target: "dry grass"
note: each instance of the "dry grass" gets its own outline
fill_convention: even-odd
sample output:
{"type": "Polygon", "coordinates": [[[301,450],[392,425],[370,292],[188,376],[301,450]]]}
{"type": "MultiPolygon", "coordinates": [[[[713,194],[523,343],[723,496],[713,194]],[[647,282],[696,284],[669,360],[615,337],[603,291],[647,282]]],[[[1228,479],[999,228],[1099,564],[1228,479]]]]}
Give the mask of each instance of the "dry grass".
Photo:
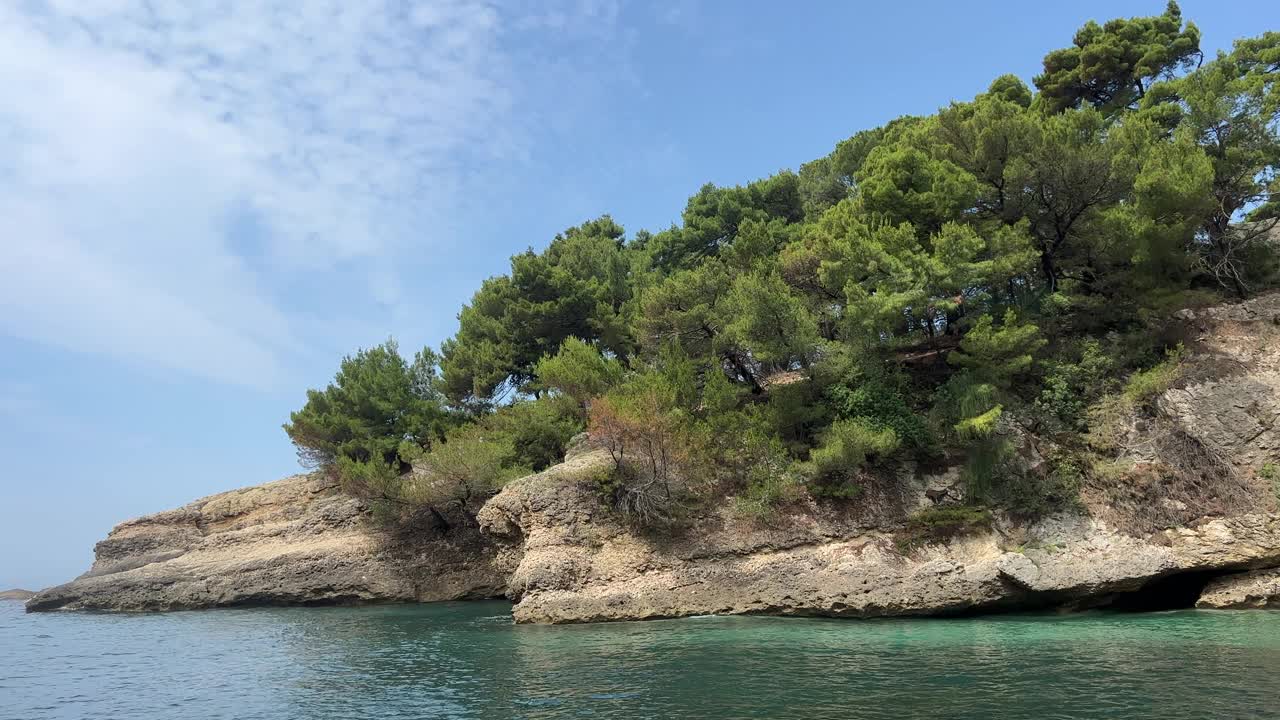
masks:
{"type": "Polygon", "coordinates": [[[1082,496],[1090,511],[1121,531],[1138,536],[1192,523],[1202,518],[1236,515],[1275,505],[1275,501],[1256,478],[1241,473],[1224,457],[1166,421],[1157,420],[1150,423],[1141,439],[1143,449],[1129,448],[1132,457],[1144,457],[1149,459],[1095,460],[1086,477],[1082,496]]]}

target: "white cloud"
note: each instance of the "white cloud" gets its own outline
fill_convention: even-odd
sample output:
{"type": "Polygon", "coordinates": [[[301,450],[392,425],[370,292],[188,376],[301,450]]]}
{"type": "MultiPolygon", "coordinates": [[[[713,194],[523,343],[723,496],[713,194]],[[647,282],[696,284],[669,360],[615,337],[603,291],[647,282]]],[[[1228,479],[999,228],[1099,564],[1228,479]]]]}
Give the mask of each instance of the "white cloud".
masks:
{"type": "Polygon", "coordinates": [[[521,69],[508,48],[514,32],[532,31],[529,18],[555,17],[560,30],[577,18],[594,33],[617,20],[612,3],[575,3],[566,9],[520,14],[481,2],[300,0],[230,3],[213,0],[52,0],[42,5],[0,5],[0,246],[0,333],[226,382],[271,386],[308,345],[294,328],[316,325],[278,291],[282,278],[357,270],[376,301],[396,303],[400,279],[388,257],[407,239],[430,244],[421,231],[457,203],[469,184],[523,153],[517,118],[522,108],[521,69]]]}

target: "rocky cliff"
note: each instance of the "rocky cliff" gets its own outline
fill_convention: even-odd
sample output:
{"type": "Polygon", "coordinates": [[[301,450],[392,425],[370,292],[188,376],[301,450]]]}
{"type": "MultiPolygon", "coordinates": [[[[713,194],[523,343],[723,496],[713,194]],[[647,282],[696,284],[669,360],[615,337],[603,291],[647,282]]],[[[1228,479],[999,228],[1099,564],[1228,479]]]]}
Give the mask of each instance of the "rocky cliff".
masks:
{"type": "MultiPolygon", "coordinates": [[[[144,610],[238,605],[417,601],[507,595],[518,622],[587,622],[719,613],[849,616],[948,614],[1032,607],[1262,607],[1280,602],[1280,525],[1273,474],[1280,457],[1280,293],[1242,303],[1179,313],[1172,329],[1190,350],[1182,380],[1155,401],[1156,412],[1132,413],[1118,423],[1116,472],[1106,482],[1084,485],[1082,511],[1026,525],[998,516],[989,528],[939,543],[903,548],[901,530],[910,512],[951,502],[962,493],[956,469],[924,469],[908,465],[841,511],[809,504],[790,508],[765,524],[739,518],[727,507],[697,510],[679,527],[647,532],[629,526],[600,505],[589,479],[610,462],[607,453],[580,447],[561,465],[510,484],[480,510],[477,528],[466,524],[443,534],[426,530],[391,536],[371,528],[365,507],[317,476],[302,476],[207,498],[186,507],[124,523],[97,547],[97,559],[89,574],[32,598],[28,609],[93,608],[144,610]]],[[[1032,473],[1043,465],[1038,441],[1026,435],[1019,458],[1032,473]]]]}
{"type": "Polygon", "coordinates": [[[506,587],[505,576],[493,565],[493,546],[465,527],[443,538],[426,527],[418,534],[389,535],[372,528],[365,503],[342,494],[323,474],[311,474],[215,495],[178,508],[122,523],[95,547],[96,559],[90,571],[69,583],[42,591],[28,602],[28,610],[72,609],[165,610],[254,605],[303,605],[425,601],[501,596],[506,587]]]}

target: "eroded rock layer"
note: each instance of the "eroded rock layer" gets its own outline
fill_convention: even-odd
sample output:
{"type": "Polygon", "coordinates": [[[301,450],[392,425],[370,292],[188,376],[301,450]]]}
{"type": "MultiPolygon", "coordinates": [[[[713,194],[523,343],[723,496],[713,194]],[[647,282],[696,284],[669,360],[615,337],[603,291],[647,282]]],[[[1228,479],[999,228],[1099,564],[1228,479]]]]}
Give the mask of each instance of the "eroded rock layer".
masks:
{"type": "Polygon", "coordinates": [[[96,560],[90,571],[69,583],[39,592],[28,604],[28,610],[69,609],[164,610],[271,604],[332,604],[439,600],[499,596],[505,589],[505,577],[493,567],[491,547],[474,532],[460,532],[448,540],[407,536],[392,537],[371,528],[364,503],[339,492],[333,482],[318,474],[293,476],[279,481],[211,496],[174,510],[149,515],[120,524],[95,549],[96,560]]]}

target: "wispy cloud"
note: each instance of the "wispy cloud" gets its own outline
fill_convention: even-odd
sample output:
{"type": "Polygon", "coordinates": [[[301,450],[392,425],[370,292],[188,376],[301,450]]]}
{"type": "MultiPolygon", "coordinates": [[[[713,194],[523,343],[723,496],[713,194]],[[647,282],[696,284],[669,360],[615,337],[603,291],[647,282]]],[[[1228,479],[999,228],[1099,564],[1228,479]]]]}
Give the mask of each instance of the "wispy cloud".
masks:
{"type": "Polygon", "coordinates": [[[231,3],[214,0],[53,0],[0,7],[0,218],[0,333],[226,382],[271,385],[308,346],[297,328],[315,326],[293,299],[281,295],[282,278],[304,274],[355,273],[364,285],[356,291],[395,304],[401,280],[390,257],[408,239],[430,246],[425,232],[481,178],[526,153],[519,117],[532,99],[522,90],[522,65],[511,49],[521,33],[608,33],[618,14],[612,3],[538,4],[536,12],[455,0],[364,2],[301,0],[231,3]]]}

